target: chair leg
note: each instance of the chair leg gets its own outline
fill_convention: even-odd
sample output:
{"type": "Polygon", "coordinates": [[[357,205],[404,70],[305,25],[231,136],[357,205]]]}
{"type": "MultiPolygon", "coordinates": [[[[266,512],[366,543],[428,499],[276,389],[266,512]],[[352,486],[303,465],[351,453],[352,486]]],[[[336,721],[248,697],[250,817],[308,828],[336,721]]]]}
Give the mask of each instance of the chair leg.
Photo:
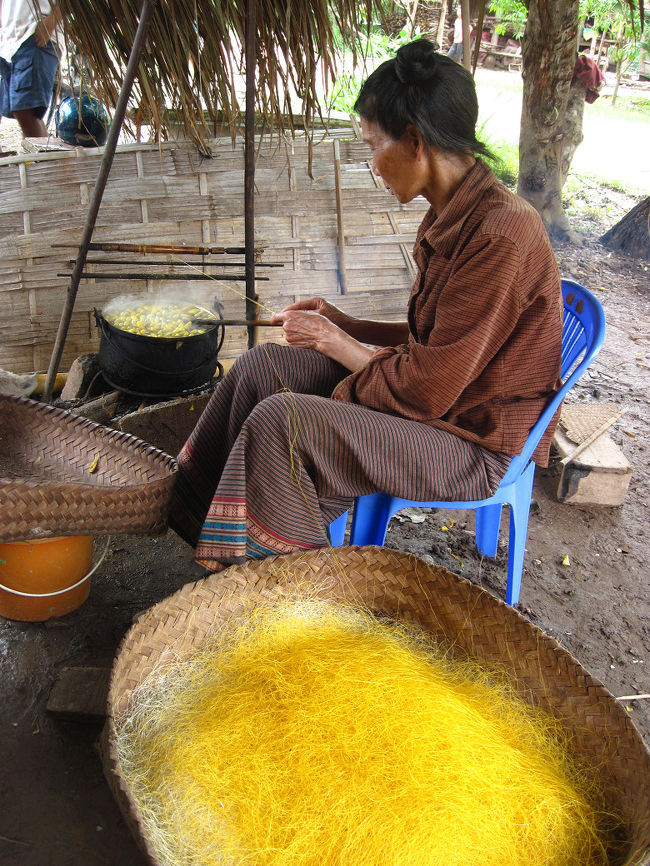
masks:
{"type": "Polygon", "coordinates": [[[476,525],[476,543],[479,553],[495,558],[497,551],[502,509],[502,503],[477,507],[475,521],[476,525]]]}
{"type": "Polygon", "coordinates": [[[344,545],[345,533],[347,527],[348,511],[346,511],[342,514],[329,525],[328,530],[328,534],[331,546],[335,547],[344,545]]]}
{"type": "Polygon", "coordinates": [[[391,508],[392,497],[380,492],[358,497],[355,502],[350,534],[350,545],[383,545],[390,519],[392,515],[391,508]]]}
{"type": "Polygon", "coordinates": [[[506,593],[506,602],[511,605],[516,604],[519,599],[522,577],[533,483],[535,468],[535,464],[531,462],[515,485],[513,498],[510,503],[510,525],[508,559],[508,569],[506,593]]]}

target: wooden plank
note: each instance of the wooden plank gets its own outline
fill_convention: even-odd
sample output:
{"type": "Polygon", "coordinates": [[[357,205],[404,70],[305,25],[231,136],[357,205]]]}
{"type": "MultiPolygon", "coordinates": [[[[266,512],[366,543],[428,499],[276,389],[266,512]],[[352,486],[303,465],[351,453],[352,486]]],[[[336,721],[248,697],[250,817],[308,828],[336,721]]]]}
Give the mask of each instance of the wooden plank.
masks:
{"type": "MultiPolygon", "coordinates": [[[[574,460],[563,466],[557,492],[558,499],[563,502],[585,505],[617,506],[623,504],[633,469],[626,457],[607,434],[603,433],[586,447],[574,460]]],[[[567,437],[559,425],[554,434],[553,444],[561,459],[575,449],[575,443],[567,437]]]]}
{"type": "Polygon", "coordinates": [[[88,419],[109,426],[116,412],[118,403],[121,397],[121,392],[117,390],[104,393],[94,400],[89,401],[72,408],[71,411],[88,419]]]}
{"type": "Polygon", "coordinates": [[[46,707],[47,711],[56,717],[73,720],[84,720],[92,721],[103,718],[106,714],[107,700],[110,677],[110,668],[90,667],[67,667],[62,669],[51,690],[46,707]]]}

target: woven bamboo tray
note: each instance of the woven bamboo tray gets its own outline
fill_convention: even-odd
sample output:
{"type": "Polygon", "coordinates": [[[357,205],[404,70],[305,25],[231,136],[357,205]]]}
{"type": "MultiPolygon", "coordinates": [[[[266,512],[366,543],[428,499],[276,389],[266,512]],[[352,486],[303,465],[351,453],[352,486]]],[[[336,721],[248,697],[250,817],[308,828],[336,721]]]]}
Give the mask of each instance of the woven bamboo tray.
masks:
{"type": "Polygon", "coordinates": [[[240,615],[257,601],[290,595],[305,580],[315,587],[316,597],[362,603],[371,609],[420,624],[453,648],[454,654],[474,657],[480,662],[501,667],[511,674],[525,699],[557,715],[570,731],[578,756],[598,768],[609,805],[623,815],[627,824],[627,853],[614,866],[630,866],[642,863],[650,848],[650,754],[626,713],[604,687],[589,675],[573,657],[509,606],[464,579],[408,554],[377,547],[344,547],[317,550],[233,566],[219,574],[186,586],[142,615],[124,638],[113,667],[102,747],[104,769],[112,791],[132,832],[152,864],[156,863],[141,832],[138,815],[121,775],[114,744],[115,720],[125,710],[131,690],[159,664],[194,650],[229,617],[240,615]]]}
{"type": "Polygon", "coordinates": [[[21,397],[0,396],[0,543],[69,534],[79,535],[124,533],[133,534],[157,534],[165,531],[176,466],[173,458],[133,436],[95,423],[67,411],[21,397]]]}

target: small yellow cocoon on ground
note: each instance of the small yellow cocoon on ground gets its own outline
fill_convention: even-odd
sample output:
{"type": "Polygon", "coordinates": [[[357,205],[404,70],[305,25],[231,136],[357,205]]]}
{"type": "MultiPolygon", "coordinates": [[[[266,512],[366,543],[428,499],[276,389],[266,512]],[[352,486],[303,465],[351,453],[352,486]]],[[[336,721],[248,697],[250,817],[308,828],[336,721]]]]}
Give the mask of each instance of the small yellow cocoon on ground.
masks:
{"type": "Polygon", "coordinates": [[[591,775],[575,766],[557,720],[523,702],[505,678],[468,660],[452,660],[423,633],[403,623],[384,620],[355,608],[318,600],[295,600],[253,609],[246,620],[230,624],[213,643],[155,672],[132,693],[128,708],[115,722],[120,770],[138,810],[144,834],[160,866],[216,866],[549,866],[602,866],[610,862],[609,837],[615,834],[617,820],[604,809],[591,775]]]}

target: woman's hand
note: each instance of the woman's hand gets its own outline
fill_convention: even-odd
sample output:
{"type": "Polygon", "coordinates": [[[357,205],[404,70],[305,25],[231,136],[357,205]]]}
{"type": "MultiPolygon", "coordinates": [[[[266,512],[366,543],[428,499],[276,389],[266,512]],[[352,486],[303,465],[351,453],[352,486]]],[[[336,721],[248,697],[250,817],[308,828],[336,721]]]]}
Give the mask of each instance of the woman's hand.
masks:
{"type": "Polygon", "coordinates": [[[335,306],[321,297],[314,297],[297,302],[284,308],[279,315],[289,311],[312,311],[324,317],[346,332],[348,331],[347,325],[355,320],[353,319],[335,306]]]}
{"type": "Polygon", "coordinates": [[[306,305],[313,303],[317,307],[320,301],[323,306],[336,311],[336,308],[321,299],[314,299],[289,306],[272,317],[273,322],[282,324],[285,337],[290,346],[313,349],[340,363],[348,369],[354,371],[362,369],[374,352],[349,336],[345,331],[323,314],[306,305]]]}
{"type": "Polygon", "coordinates": [[[321,297],[314,297],[289,305],[271,320],[284,323],[283,314],[295,311],[301,311],[317,314],[335,325],[354,341],[365,345],[384,346],[397,346],[408,342],[409,338],[408,322],[380,322],[356,318],[348,315],[321,297]]]}

